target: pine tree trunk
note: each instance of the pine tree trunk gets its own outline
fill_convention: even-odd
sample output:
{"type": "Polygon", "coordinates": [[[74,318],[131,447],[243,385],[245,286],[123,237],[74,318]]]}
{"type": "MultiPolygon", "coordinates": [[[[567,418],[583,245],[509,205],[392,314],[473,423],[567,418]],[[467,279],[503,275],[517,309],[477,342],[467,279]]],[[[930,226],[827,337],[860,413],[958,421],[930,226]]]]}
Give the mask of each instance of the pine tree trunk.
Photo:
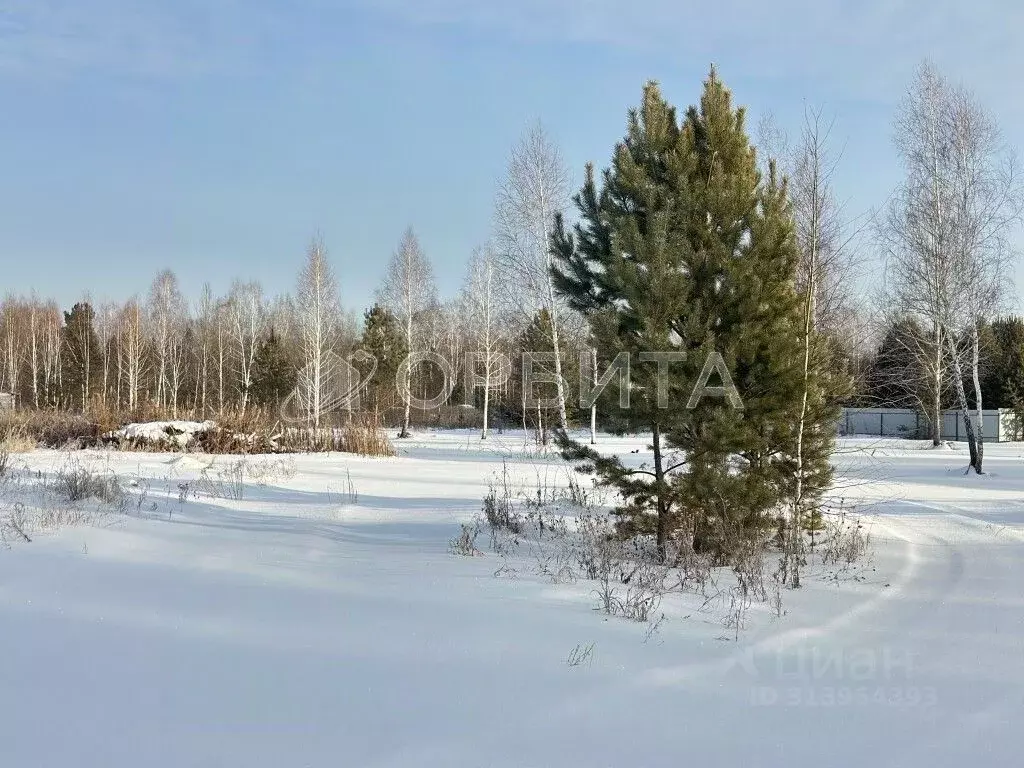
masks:
{"type": "Polygon", "coordinates": [[[667,556],[668,522],[668,506],[666,498],[666,490],[661,443],[660,423],[654,422],[652,429],[652,443],[654,460],[656,510],[657,514],[656,529],[656,545],[660,562],[665,562],[667,556]]]}

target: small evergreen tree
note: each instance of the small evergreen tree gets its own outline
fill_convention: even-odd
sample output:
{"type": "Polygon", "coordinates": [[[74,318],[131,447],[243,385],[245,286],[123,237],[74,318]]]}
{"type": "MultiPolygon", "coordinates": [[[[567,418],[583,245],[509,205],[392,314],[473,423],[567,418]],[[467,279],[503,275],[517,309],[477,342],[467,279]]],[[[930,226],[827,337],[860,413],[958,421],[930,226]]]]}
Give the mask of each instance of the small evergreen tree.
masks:
{"type": "Polygon", "coordinates": [[[578,415],[579,369],[577,362],[567,355],[567,340],[563,333],[560,349],[562,360],[561,365],[556,365],[556,351],[552,340],[551,317],[546,308],[541,308],[534,315],[519,337],[517,347],[520,352],[513,363],[513,382],[521,387],[523,383],[524,355],[530,354],[534,355],[531,365],[534,379],[542,379],[532,385],[532,392],[520,391],[521,418],[525,429],[532,422],[537,430],[540,441],[546,443],[549,429],[560,423],[560,394],[567,395],[565,406],[570,419],[578,415]],[[541,400],[551,401],[549,407],[527,406],[541,400]],[[562,388],[555,383],[559,374],[562,379],[562,388]]]}
{"type": "Polygon", "coordinates": [[[377,303],[364,313],[364,330],[358,347],[373,356],[376,361],[376,368],[366,390],[367,406],[376,413],[395,406],[397,399],[396,377],[400,365],[408,353],[403,333],[395,316],[381,304],[377,303]]]}
{"type": "Polygon", "coordinates": [[[282,342],[281,337],[271,328],[268,334],[260,343],[253,362],[253,376],[251,398],[255,404],[265,406],[279,406],[295,389],[298,377],[296,364],[282,342]]]}
{"type": "Polygon", "coordinates": [[[1017,315],[995,320],[988,328],[986,333],[990,362],[983,381],[983,400],[988,407],[1011,409],[1014,413],[1014,439],[1021,439],[1024,435],[1024,320],[1017,315]]]}
{"type": "Polygon", "coordinates": [[[75,304],[70,311],[64,312],[64,324],[61,331],[62,354],[61,358],[62,368],[61,374],[62,398],[66,405],[85,409],[100,374],[100,344],[94,328],[95,314],[90,302],[84,301],[75,304]]]}

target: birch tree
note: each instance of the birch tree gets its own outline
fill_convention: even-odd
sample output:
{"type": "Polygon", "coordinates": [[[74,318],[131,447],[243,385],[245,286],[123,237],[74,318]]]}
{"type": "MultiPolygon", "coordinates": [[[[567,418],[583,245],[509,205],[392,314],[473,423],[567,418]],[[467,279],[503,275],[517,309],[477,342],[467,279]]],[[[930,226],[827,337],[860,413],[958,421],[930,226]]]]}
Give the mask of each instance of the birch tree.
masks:
{"type": "MultiPolygon", "coordinates": [[[[829,421],[822,412],[830,404],[815,401],[812,380],[838,380],[831,374],[835,366],[819,329],[823,326],[837,333],[850,279],[849,241],[844,241],[832,181],[837,161],[830,152],[829,139],[833,124],[823,122],[821,110],[807,109],[798,147],[793,157],[790,191],[794,222],[794,233],[799,253],[797,285],[802,297],[802,325],[801,329],[802,361],[801,403],[795,444],[792,513],[785,550],[784,576],[794,588],[800,587],[800,567],[803,556],[803,530],[808,521],[819,512],[814,506],[821,498],[821,492],[807,493],[832,448],[834,429],[822,430],[820,425],[829,421]]],[[[833,390],[818,386],[818,392],[833,390]]]]}
{"type": "Polygon", "coordinates": [[[26,344],[27,335],[24,328],[25,312],[25,302],[10,295],[4,301],[0,310],[0,338],[2,340],[3,365],[0,369],[0,388],[15,394],[19,392],[20,379],[26,344]]]}
{"type": "Polygon", "coordinates": [[[230,372],[229,367],[231,351],[231,327],[232,301],[230,296],[217,302],[214,313],[214,361],[216,368],[218,414],[223,416],[227,402],[227,386],[230,372]]]}
{"type": "Polygon", "coordinates": [[[42,337],[41,362],[44,398],[47,405],[52,406],[58,406],[62,383],[61,379],[62,361],[61,324],[61,313],[55,301],[48,301],[43,309],[42,314],[42,337]]]}
{"type": "Polygon", "coordinates": [[[117,337],[119,375],[125,392],[129,409],[134,410],[139,406],[143,380],[145,375],[145,346],[142,309],[137,299],[132,298],[122,309],[119,315],[117,337]]]}
{"type": "MultiPolygon", "coordinates": [[[[378,293],[378,299],[397,319],[402,330],[407,352],[410,356],[420,350],[420,321],[424,313],[436,304],[436,290],[432,268],[411,226],[404,234],[397,249],[391,257],[384,282],[378,293]]],[[[404,413],[400,437],[408,437],[411,412],[411,367],[406,365],[399,368],[402,373],[401,389],[404,403],[404,413]]]]}
{"type": "Polygon", "coordinates": [[[169,270],[163,270],[155,278],[151,287],[149,297],[149,314],[152,327],[152,341],[155,364],[156,387],[155,398],[157,406],[164,407],[170,404],[170,395],[171,383],[170,379],[172,359],[176,356],[175,344],[180,343],[180,339],[175,337],[180,331],[177,327],[179,319],[184,312],[184,300],[175,274],[169,270]]]}
{"type": "Polygon", "coordinates": [[[980,369],[982,363],[981,326],[1003,310],[1009,290],[1013,253],[1009,237],[1019,220],[1021,211],[1021,190],[1015,156],[1005,150],[996,121],[966,89],[956,88],[950,93],[952,212],[952,245],[957,285],[953,300],[947,344],[956,375],[957,396],[963,417],[968,423],[968,400],[965,390],[965,369],[969,368],[974,398],[974,424],[968,427],[968,436],[974,435],[972,465],[978,474],[983,473],[983,404],[980,369]]]}
{"type": "Polygon", "coordinates": [[[325,389],[332,377],[333,349],[340,310],[336,280],[327,258],[326,250],[321,240],[316,239],[309,245],[305,264],[299,276],[297,295],[297,316],[303,363],[300,374],[299,386],[304,395],[304,403],[310,427],[319,428],[325,400],[325,389]]]}
{"type": "Polygon", "coordinates": [[[929,365],[923,367],[933,372],[931,417],[933,445],[940,441],[943,381],[947,365],[952,366],[952,381],[967,435],[971,468],[982,471],[980,383],[975,385],[975,412],[969,411],[964,380],[966,374],[962,341],[967,338],[971,370],[979,367],[981,351],[973,349],[979,321],[989,313],[997,310],[1006,285],[1008,234],[1020,215],[1020,198],[1014,156],[1003,149],[995,123],[967,90],[950,85],[932,64],[922,64],[896,118],[895,143],[905,168],[906,178],[890,204],[880,230],[886,253],[886,293],[889,307],[932,328],[929,365]]]}
{"type": "Polygon", "coordinates": [[[509,372],[507,357],[502,353],[503,337],[496,299],[496,260],[494,252],[490,247],[476,249],[471,257],[463,291],[464,314],[470,338],[471,382],[482,387],[483,406],[481,440],[488,437],[489,411],[491,392],[507,380],[509,372]],[[478,378],[478,365],[483,367],[482,379],[478,378]]]}
{"type": "Polygon", "coordinates": [[[101,358],[101,372],[100,391],[102,399],[105,403],[109,396],[112,382],[116,377],[115,368],[117,324],[117,318],[118,308],[116,304],[106,303],[100,307],[96,320],[96,329],[99,342],[101,358]]]}
{"type": "Polygon", "coordinates": [[[948,115],[949,87],[932,65],[924,64],[919,69],[915,80],[900,107],[895,123],[894,142],[905,169],[905,180],[891,200],[881,225],[881,243],[885,252],[885,303],[896,313],[916,320],[931,329],[931,341],[923,350],[931,359],[920,367],[931,372],[929,418],[933,445],[939,445],[941,438],[942,396],[946,365],[943,345],[949,322],[956,284],[950,213],[951,191],[948,159],[950,155],[948,115]]]}
{"type": "Polygon", "coordinates": [[[196,312],[196,332],[198,348],[196,354],[196,386],[193,399],[193,409],[197,410],[205,417],[207,410],[207,398],[209,378],[209,373],[213,343],[215,305],[210,285],[206,282],[202,289],[196,312]]]}
{"type": "Polygon", "coordinates": [[[33,407],[40,408],[40,387],[41,365],[42,333],[44,309],[37,297],[33,296],[30,302],[29,323],[29,372],[31,379],[31,388],[33,407]]]}
{"type": "Polygon", "coordinates": [[[265,309],[262,289],[258,282],[236,282],[231,289],[228,305],[228,313],[229,331],[237,365],[237,384],[239,391],[241,413],[245,414],[249,401],[252,387],[253,365],[265,327],[265,309]]]}
{"type": "Polygon", "coordinates": [[[497,270],[508,299],[527,321],[532,319],[538,310],[545,309],[550,319],[550,331],[557,390],[559,427],[567,427],[566,390],[562,369],[560,334],[565,307],[556,293],[552,275],[553,258],[549,240],[557,215],[562,214],[568,203],[569,174],[557,148],[538,122],[523,136],[510,153],[505,177],[498,190],[495,213],[495,237],[497,249],[497,270]]]}

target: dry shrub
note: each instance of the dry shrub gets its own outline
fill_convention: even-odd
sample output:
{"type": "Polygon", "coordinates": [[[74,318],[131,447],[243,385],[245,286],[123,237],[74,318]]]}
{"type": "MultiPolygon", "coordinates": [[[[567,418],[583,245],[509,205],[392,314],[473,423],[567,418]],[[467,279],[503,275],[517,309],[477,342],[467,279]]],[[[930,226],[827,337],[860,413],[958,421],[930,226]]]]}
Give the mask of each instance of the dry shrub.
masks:
{"type": "Polygon", "coordinates": [[[102,429],[99,425],[89,420],[84,414],[49,410],[44,411],[24,412],[27,418],[24,423],[26,431],[42,445],[49,448],[61,448],[67,446],[73,446],[82,448],[96,446],[101,442],[102,429]]]}
{"type": "Polygon", "coordinates": [[[391,457],[398,454],[376,419],[369,417],[354,419],[340,427],[325,426],[318,429],[310,427],[293,427],[285,429],[275,439],[281,450],[301,452],[343,452],[369,456],[391,457]]]}
{"type": "Polygon", "coordinates": [[[377,421],[371,418],[355,419],[341,427],[324,427],[317,429],[306,427],[285,427],[267,411],[260,409],[249,409],[245,414],[231,413],[217,417],[218,428],[201,436],[199,444],[204,451],[211,453],[259,454],[289,452],[344,452],[370,456],[396,456],[396,451],[377,421]]]}
{"type": "Polygon", "coordinates": [[[852,566],[860,560],[868,553],[870,546],[870,536],[863,523],[857,518],[848,514],[845,508],[840,507],[838,513],[824,514],[823,519],[824,532],[819,551],[823,565],[844,568],[852,566]]]}
{"type": "Polygon", "coordinates": [[[477,520],[472,523],[465,523],[461,524],[460,534],[449,541],[449,551],[453,554],[457,554],[463,556],[472,556],[481,555],[482,553],[476,546],[476,540],[480,532],[480,525],[477,520]]]}
{"type": "MultiPolygon", "coordinates": [[[[213,415],[217,427],[197,434],[195,438],[184,450],[198,450],[212,454],[273,454],[285,452],[347,452],[370,456],[396,456],[396,451],[382,429],[378,418],[369,416],[354,419],[343,426],[318,429],[283,426],[275,410],[250,405],[246,410],[236,409],[213,415]]],[[[58,410],[19,410],[4,414],[0,419],[0,444],[10,453],[25,452],[39,445],[50,448],[111,446],[127,450],[162,452],[182,450],[182,446],[169,436],[167,440],[130,440],[107,436],[126,424],[162,421],[204,421],[211,415],[183,410],[176,412],[147,403],[133,409],[119,409],[95,397],[83,413],[58,410]]]]}
{"type": "Polygon", "coordinates": [[[31,543],[32,539],[30,535],[30,522],[24,504],[20,502],[16,502],[8,508],[0,509],[0,545],[9,546],[9,540],[16,539],[31,543]]]}
{"type": "Polygon", "coordinates": [[[96,471],[92,468],[72,459],[58,471],[54,479],[54,490],[70,503],[90,498],[96,498],[107,503],[114,503],[120,500],[123,494],[118,477],[112,474],[108,475],[96,471]]]}
{"type": "Polygon", "coordinates": [[[36,446],[36,440],[30,435],[24,422],[4,419],[0,424],[0,450],[6,454],[17,453],[25,453],[34,450],[36,446]]]}
{"type": "Polygon", "coordinates": [[[208,453],[219,454],[266,454],[275,453],[281,450],[275,437],[279,429],[279,423],[266,409],[251,407],[244,411],[238,410],[228,411],[216,417],[217,428],[197,434],[197,447],[208,453]]]}
{"type": "Polygon", "coordinates": [[[341,451],[367,456],[378,456],[391,457],[398,454],[383,429],[376,423],[370,420],[360,421],[354,420],[341,430],[341,451]]]}

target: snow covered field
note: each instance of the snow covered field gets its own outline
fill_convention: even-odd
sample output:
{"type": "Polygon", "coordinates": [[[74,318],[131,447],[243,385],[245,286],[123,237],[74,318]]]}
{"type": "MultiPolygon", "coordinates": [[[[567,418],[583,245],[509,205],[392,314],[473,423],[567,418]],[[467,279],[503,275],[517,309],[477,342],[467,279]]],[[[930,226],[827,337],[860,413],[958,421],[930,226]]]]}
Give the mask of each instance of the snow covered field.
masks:
{"type": "MultiPolygon", "coordinates": [[[[1024,757],[1024,445],[988,445],[985,477],[964,476],[965,452],[907,441],[843,440],[837,457],[842,493],[864,509],[873,544],[871,559],[836,579],[821,567],[800,591],[783,593],[785,615],[757,606],[737,639],[722,623],[725,607],[693,595],[666,597],[657,628],[598,613],[593,582],[554,583],[531,572],[526,554],[513,572],[494,553],[465,558],[449,553],[449,540],[479,511],[488,483],[504,462],[523,486],[567,483],[562,462],[524,452],[522,435],[496,436],[484,448],[473,433],[439,433],[401,442],[399,459],[373,459],[337,454],[265,460],[239,484],[230,458],[140,453],[87,452],[77,458],[134,484],[126,510],[0,549],[0,765],[4,768],[155,768],[332,766],[656,768],[662,766],[1020,766],[1024,757]],[[582,663],[566,663],[575,648],[582,663]]],[[[41,450],[15,459],[33,470],[53,473],[69,455],[41,450]]],[[[606,438],[602,445],[628,455],[644,441],[606,438]]]]}

